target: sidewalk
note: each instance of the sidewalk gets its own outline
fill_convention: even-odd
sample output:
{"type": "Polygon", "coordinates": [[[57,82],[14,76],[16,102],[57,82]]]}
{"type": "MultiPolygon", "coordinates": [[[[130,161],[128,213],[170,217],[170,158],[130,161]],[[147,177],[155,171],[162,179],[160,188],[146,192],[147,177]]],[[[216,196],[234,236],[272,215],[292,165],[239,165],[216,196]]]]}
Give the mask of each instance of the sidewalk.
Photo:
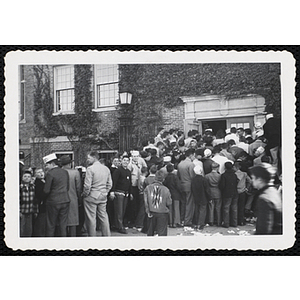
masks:
{"type": "MultiPolygon", "coordinates": [[[[227,228],[212,226],[207,226],[202,230],[197,230],[197,231],[190,227],[178,228],[168,228],[168,236],[199,236],[203,235],[207,236],[226,235],[245,235],[243,236],[252,235],[255,233],[255,224],[248,223],[244,226],[232,227],[227,228]]],[[[115,237],[120,236],[124,237],[139,236],[146,236],[146,234],[142,233],[137,230],[132,228],[127,229],[128,234],[122,234],[118,232],[112,231],[111,236],[115,237]]],[[[97,232],[97,236],[101,236],[101,232],[97,232]]]]}

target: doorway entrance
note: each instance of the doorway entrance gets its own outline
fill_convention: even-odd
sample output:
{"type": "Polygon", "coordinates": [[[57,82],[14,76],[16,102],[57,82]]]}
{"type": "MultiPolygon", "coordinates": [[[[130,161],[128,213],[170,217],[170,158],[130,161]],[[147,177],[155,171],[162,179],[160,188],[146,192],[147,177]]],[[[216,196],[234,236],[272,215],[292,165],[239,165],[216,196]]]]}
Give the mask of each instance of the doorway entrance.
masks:
{"type": "Polygon", "coordinates": [[[217,132],[217,131],[221,129],[222,130],[225,132],[226,128],[226,120],[215,120],[211,121],[202,121],[202,132],[204,133],[206,129],[212,129],[214,136],[217,132]]]}

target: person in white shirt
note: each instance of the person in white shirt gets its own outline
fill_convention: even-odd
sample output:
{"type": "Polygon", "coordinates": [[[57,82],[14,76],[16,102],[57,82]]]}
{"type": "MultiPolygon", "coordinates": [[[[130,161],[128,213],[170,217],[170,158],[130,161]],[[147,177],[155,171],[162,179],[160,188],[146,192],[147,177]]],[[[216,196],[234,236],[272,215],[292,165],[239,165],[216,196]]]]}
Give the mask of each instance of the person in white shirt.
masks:
{"type": "Polygon", "coordinates": [[[220,155],[221,149],[220,145],[218,145],[214,147],[213,151],[214,155],[212,159],[215,162],[219,164],[219,168],[218,171],[221,175],[222,174],[225,172],[225,164],[226,162],[230,162],[234,163],[225,157],[220,155]]]}
{"type": "Polygon", "coordinates": [[[236,133],[237,133],[237,131],[235,127],[232,127],[230,130],[231,133],[225,136],[225,140],[226,144],[229,140],[233,139],[237,145],[239,143],[239,139],[236,133]]]}

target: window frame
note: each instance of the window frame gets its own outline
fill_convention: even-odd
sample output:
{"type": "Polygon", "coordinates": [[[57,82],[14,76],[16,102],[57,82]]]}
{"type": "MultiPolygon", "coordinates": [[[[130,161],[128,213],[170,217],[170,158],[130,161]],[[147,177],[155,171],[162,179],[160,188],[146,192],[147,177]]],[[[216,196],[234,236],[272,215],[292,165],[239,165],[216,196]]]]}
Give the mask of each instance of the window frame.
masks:
{"type": "Polygon", "coordinates": [[[69,90],[73,90],[74,96],[74,107],[75,105],[75,67],[73,64],[69,64],[67,65],[55,65],[53,69],[54,85],[54,108],[53,115],[68,114],[75,114],[75,109],[69,110],[58,110],[58,101],[57,92],[60,91],[69,90]],[[58,82],[57,81],[57,71],[59,68],[63,68],[64,67],[69,67],[73,68],[73,75],[74,73],[73,82],[73,86],[74,87],[70,88],[57,89],[58,82]]]}
{"type": "Polygon", "coordinates": [[[98,93],[99,95],[98,88],[98,87],[103,86],[108,86],[113,84],[117,84],[117,94],[119,94],[119,84],[120,80],[119,73],[119,64],[96,64],[98,65],[94,65],[94,94],[95,96],[94,107],[93,111],[97,111],[95,112],[102,111],[106,111],[115,110],[118,104],[118,99],[115,99],[115,103],[113,104],[101,105],[100,107],[98,104],[100,99],[98,99],[98,93]],[[101,65],[113,65],[117,67],[117,81],[108,81],[104,83],[98,83],[97,80],[97,66],[101,65]]]}

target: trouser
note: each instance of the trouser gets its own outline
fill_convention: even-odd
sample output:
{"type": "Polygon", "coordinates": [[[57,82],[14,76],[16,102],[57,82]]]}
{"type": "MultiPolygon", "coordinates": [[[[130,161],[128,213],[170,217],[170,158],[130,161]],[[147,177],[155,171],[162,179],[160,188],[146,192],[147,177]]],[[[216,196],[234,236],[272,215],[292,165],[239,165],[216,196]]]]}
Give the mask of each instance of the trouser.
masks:
{"type": "Polygon", "coordinates": [[[20,237],[32,237],[33,227],[33,214],[24,214],[20,213],[20,237]]]}
{"type": "Polygon", "coordinates": [[[186,225],[191,225],[193,220],[194,213],[195,207],[193,196],[191,191],[184,191],[183,194],[183,201],[181,215],[181,220],[185,222],[183,223],[186,225]]]}
{"type": "Polygon", "coordinates": [[[114,204],[115,222],[115,227],[118,229],[123,229],[124,227],[123,220],[124,222],[124,217],[127,205],[128,199],[128,198],[123,195],[119,194],[120,193],[115,192],[115,199],[113,200],[114,204]]]}
{"type": "Polygon", "coordinates": [[[137,216],[137,212],[139,200],[139,190],[137,186],[132,186],[131,189],[131,193],[133,197],[132,200],[131,200],[128,202],[125,214],[125,223],[127,223],[133,226],[136,224],[134,224],[137,216]]]}
{"type": "Polygon", "coordinates": [[[33,236],[38,237],[45,237],[46,235],[46,227],[47,219],[46,212],[40,212],[34,222],[33,235],[33,236]]]}
{"type": "Polygon", "coordinates": [[[246,197],[246,195],[247,197],[246,192],[245,192],[238,194],[238,224],[244,223],[245,211],[246,197]]]}
{"type": "Polygon", "coordinates": [[[49,237],[54,237],[55,233],[55,229],[56,225],[58,225],[60,230],[60,236],[62,237],[66,237],[67,235],[67,224],[69,207],[69,203],[60,203],[58,204],[48,204],[47,207],[47,221],[46,236],[49,237]]]}
{"type": "Polygon", "coordinates": [[[222,225],[221,224],[221,210],[222,202],[221,198],[212,198],[212,201],[208,202],[208,223],[214,223],[218,226],[222,225]]]}
{"type": "Polygon", "coordinates": [[[180,224],[180,201],[178,200],[174,200],[173,199],[172,204],[169,208],[170,210],[169,215],[170,223],[171,225],[180,224]]]}
{"type": "Polygon", "coordinates": [[[85,197],[84,199],[85,217],[88,236],[92,236],[92,237],[96,236],[96,232],[97,220],[98,217],[99,223],[101,228],[102,236],[110,236],[110,232],[108,216],[106,210],[106,203],[107,199],[105,195],[100,194],[100,196],[96,199],[89,196],[85,197]]]}
{"type": "Polygon", "coordinates": [[[135,223],[136,227],[141,228],[143,227],[144,223],[145,216],[146,214],[145,209],[144,196],[143,194],[139,194],[138,212],[137,217],[135,223]]]}
{"type": "Polygon", "coordinates": [[[204,226],[205,224],[206,215],[207,211],[207,201],[196,201],[195,204],[195,219],[196,225],[204,226]]]}
{"type": "Polygon", "coordinates": [[[112,226],[115,222],[114,221],[114,204],[113,200],[111,200],[108,196],[107,204],[106,208],[109,220],[109,224],[112,226]]]}
{"type": "Polygon", "coordinates": [[[223,219],[224,225],[225,227],[229,227],[229,225],[235,227],[237,226],[237,207],[238,195],[235,196],[223,199],[223,219]]]}
{"type": "Polygon", "coordinates": [[[76,237],[76,227],[78,226],[67,226],[67,236],[70,237],[76,237]]]}
{"type": "Polygon", "coordinates": [[[155,233],[159,235],[157,236],[167,236],[168,215],[168,213],[151,213],[152,215],[151,219],[150,217],[149,225],[148,229],[147,236],[154,236],[155,233]]]}

